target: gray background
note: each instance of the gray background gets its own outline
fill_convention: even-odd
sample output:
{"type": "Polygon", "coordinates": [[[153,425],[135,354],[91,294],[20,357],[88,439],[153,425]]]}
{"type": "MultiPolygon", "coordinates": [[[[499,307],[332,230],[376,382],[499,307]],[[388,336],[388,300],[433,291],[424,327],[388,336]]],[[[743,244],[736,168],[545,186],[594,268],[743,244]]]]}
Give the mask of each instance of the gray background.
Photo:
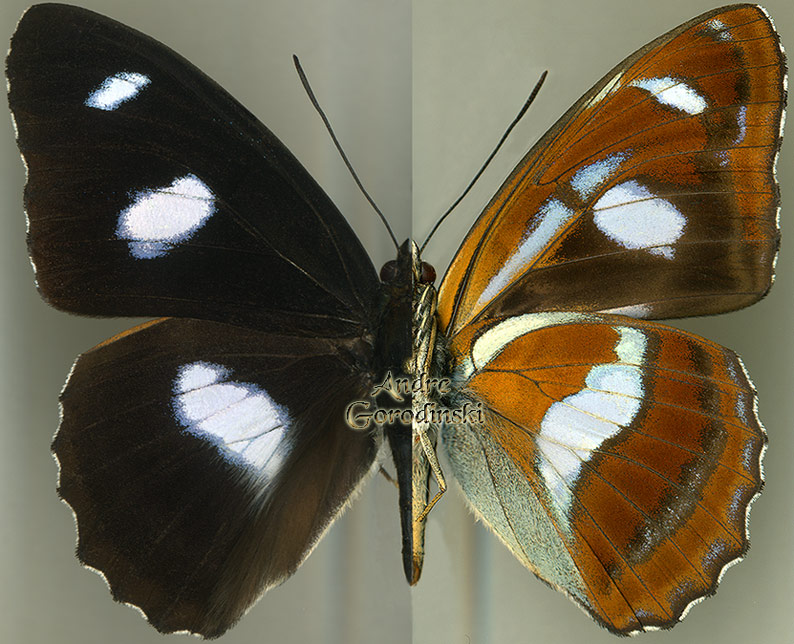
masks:
{"type": "MultiPolygon", "coordinates": [[[[529,146],[582,93],[619,60],[654,37],[714,5],[704,1],[678,0],[661,3],[618,1],[429,1],[369,2],[364,0],[239,2],[102,0],[83,4],[140,29],[180,52],[219,82],[268,125],[311,171],[352,223],[378,266],[392,254],[388,239],[351,182],[302,91],[290,63],[290,54],[298,53],[360,177],[403,239],[412,232],[419,240],[477,170],[544,68],[552,72],[541,96],[476,189],[429,247],[425,257],[441,272],[474,218],[529,146]]],[[[426,569],[418,586],[410,591],[402,578],[395,490],[381,477],[375,477],[294,577],[269,593],[222,641],[227,642],[374,642],[463,643],[616,641],[561,596],[534,579],[483,526],[475,525],[456,489],[446,496],[429,518],[426,569]]],[[[0,237],[0,348],[3,416],[0,461],[0,642],[162,642],[162,638],[133,611],[112,601],[101,579],[80,568],[73,556],[74,528],[70,512],[54,494],[56,468],[47,449],[57,421],[57,396],[74,356],[134,322],[80,319],[50,309],[37,297],[25,251],[21,195],[24,177],[9,127],[0,127],[0,173],[3,225],[0,237]]],[[[766,490],[752,511],[753,546],[746,561],[728,571],[717,596],[698,606],[672,631],[641,636],[642,640],[673,644],[705,641],[782,643],[793,642],[792,492],[792,361],[791,334],[794,257],[786,241],[793,200],[794,160],[784,145],[778,165],[783,195],[783,242],[775,288],[764,301],[741,312],[677,323],[739,352],[760,392],[760,413],[770,435],[766,490]]],[[[789,0],[766,3],[784,39],[794,45],[794,18],[789,0]]],[[[5,0],[0,8],[0,33],[9,36],[27,3],[5,0]]]]}

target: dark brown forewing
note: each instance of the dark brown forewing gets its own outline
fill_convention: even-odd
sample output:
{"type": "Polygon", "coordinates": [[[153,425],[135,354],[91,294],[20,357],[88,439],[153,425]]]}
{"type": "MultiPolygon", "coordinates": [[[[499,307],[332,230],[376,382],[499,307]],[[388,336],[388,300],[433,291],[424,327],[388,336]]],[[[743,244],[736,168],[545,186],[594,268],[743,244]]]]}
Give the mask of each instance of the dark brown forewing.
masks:
{"type": "Polygon", "coordinates": [[[621,316],[573,313],[544,313],[473,324],[450,343],[464,399],[484,403],[484,423],[451,425],[444,429],[444,443],[455,474],[472,505],[524,565],[555,588],[563,590],[607,628],[621,634],[675,624],[693,602],[713,592],[724,568],[747,551],[747,510],[761,487],[761,459],[767,438],[755,414],[755,392],[738,358],[725,348],[674,328],[621,316]]]}
{"type": "Polygon", "coordinates": [[[104,573],[115,599],[140,607],[158,631],[187,630],[208,637],[218,636],[231,626],[264,591],[293,573],[340,510],[371,465],[377,449],[374,435],[353,431],[344,423],[345,406],[368,389],[367,377],[359,370],[355,343],[265,334],[212,322],[166,319],[143,325],[80,356],[62,395],[63,420],[52,446],[60,464],[59,493],[75,512],[79,532],[78,555],[83,563],[104,573]]]}
{"type": "Polygon", "coordinates": [[[716,313],[746,306],[763,296],[769,288],[778,244],[777,210],[778,194],[773,172],[785,99],[783,54],[769,18],[757,5],[736,5],[706,13],[665,34],[623,61],[579,100],[523,159],[476,222],[452,263],[440,289],[439,308],[442,324],[451,336],[472,319],[543,310],[619,310],[635,317],[661,318],[716,313]]]}
{"type": "Polygon", "coordinates": [[[90,315],[191,317],[327,337],[355,336],[372,327],[379,291],[377,275],[363,247],[335,206],[285,146],[255,117],[208,77],[166,46],[118,22],[79,7],[50,4],[31,7],[19,22],[7,60],[10,105],[16,125],[19,146],[29,170],[25,201],[29,222],[28,242],[39,288],[46,301],[63,310],[90,315]]]}

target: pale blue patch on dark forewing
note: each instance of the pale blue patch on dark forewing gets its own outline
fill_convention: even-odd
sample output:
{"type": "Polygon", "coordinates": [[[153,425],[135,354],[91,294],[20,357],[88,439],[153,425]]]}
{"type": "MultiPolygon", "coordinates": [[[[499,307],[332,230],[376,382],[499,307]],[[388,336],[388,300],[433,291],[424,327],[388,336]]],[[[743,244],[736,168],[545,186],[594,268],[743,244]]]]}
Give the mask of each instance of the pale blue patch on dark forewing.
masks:
{"type": "Polygon", "coordinates": [[[116,234],[118,238],[128,241],[129,253],[137,259],[151,259],[164,256],[177,245],[187,240],[206,223],[216,210],[215,196],[205,183],[192,174],[176,178],[169,186],[150,188],[133,193],[131,204],[119,213],[116,234]]]}
{"type": "Polygon", "coordinates": [[[119,72],[106,78],[97,89],[91,92],[85,102],[86,106],[106,111],[112,111],[136,96],[151,82],[148,76],[139,73],[129,72],[119,72]]]}
{"type": "Polygon", "coordinates": [[[745,523],[747,516],[748,503],[746,497],[748,491],[746,485],[739,485],[732,492],[727,512],[728,520],[735,526],[740,526],[745,523]]]}
{"type": "Polygon", "coordinates": [[[733,546],[721,537],[713,541],[703,555],[701,560],[701,564],[704,569],[708,570],[714,567],[715,564],[719,564],[725,561],[725,555],[733,550],[733,546]]]}

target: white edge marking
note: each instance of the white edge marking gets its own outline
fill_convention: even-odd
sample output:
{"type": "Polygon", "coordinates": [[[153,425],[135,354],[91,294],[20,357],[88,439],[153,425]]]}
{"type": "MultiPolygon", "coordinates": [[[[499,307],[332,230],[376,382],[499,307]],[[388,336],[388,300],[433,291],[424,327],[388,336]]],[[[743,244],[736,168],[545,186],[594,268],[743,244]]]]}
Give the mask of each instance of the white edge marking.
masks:
{"type": "MultiPolygon", "coordinates": [[[[104,582],[113,601],[133,609],[153,628],[157,629],[143,609],[139,606],[130,602],[120,601],[115,598],[111,584],[103,571],[84,562],[80,557],[76,555],[79,565],[99,576],[104,582]]],[[[55,450],[50,450],[58,469],[56,485],[58,492],[58,497],[70,511],[73,519],[75,534],[75,545],[74,552],[78,551],[80,536],[79,522],[76,511],[60,492],[61,482],[61,465],[55,450]]],[[[66,390],[73,375],[76,367],[84,354],[80,354],[73,363],[60,393],[61,397],[66,390]]],[[[64,411],[63,404],[59,398],[59,424],[52,438],[53,442],[58,435],[64,419],[64,411]]],[[[202,637],[200,634],[185,630],[172,632],[178,634],[185,634],[202,637]]]]}
{"type": "MultiPolygon", "coordinates": [[[[19,131],[15,116],[12,110],[9,109],[15,140],[19,149],[19,131]]],[[[20,150],[19,155],[25,169],[25,181],[24,186],[28,187],[30,172],[28,163],[23,153],[20,150]]],[[[38,291],[39,287],[37,276],[37,269],[32,257],[28,252],[28,259],[34,274],[34,283],[38,291]]],[[[25,217],[26,231],[26,239],[30,234],[30,220],[28,212],[23,199],[23,210],[25,217]]],[[[30,9],[34,8],[31,5],[22,15],[15,26],[14,33],[15,34],[22,20],[30,9]]],[[[11,80],[6,76],[6,96],[10,96],[11,86],[11,80]]],[[[12,47],[9,42],[6,55],[6,61],[10,55],[12,47]]]]}
{"type": "MultiPolygon", "coordinates": [[[[775,153],[772,166],[773,182],[778,189],[778,197],[779,195],[779,183],[777,177],[777,165],[781,147],[780,143],[782,139],[784,132],[786,117],[786,105],[784,101],[782,106],[780,123],[778,137],[778,148],[775,153]]],[[[785,62],[786,56],[785,49],[781,38],[775,26],[774,20],[765,7],[757,4],[754,6],[761,11],[765,16],[778,40],[778,46],[782,58],[785,62]]],[[[784,64],[783,69],[782,85],[783,95],[786,96],[788,91],[788,70],[784,64]]],[[[779,246],[773,260],[770,286],[774,284],[778,258],[779,256],[779,246]]],[[[780,219],[781,205],[779,197],[776,212],[776,230],[780,233],[780,219]]]]}
{"type": "MultiPolygon", "coordinates": [[[[749,518],[752,507],[756,500],[760,497],[765,479],[764,472],[764,459],[768,445],[766,429],[760,419],[758,412],[758,402],[757,391],[742,360],[735,352],[730,351],[736,358],[753,395],[753,414],[763,437],[763,441],[758,461],[759,465],[760,483],[759,489],[756,493],[748,502],[745,515],[745,522],[747,547],[749,551],[750,539],[750,523],[749,518]]],[[[693,599],[685,608],[678,619],[679,623],[685,618],[693,606],[710,597],[722,581],[727,570],[743,560],[745,555],[744,553],[725,563],[718,575],[712,592],[693,599]]]]}

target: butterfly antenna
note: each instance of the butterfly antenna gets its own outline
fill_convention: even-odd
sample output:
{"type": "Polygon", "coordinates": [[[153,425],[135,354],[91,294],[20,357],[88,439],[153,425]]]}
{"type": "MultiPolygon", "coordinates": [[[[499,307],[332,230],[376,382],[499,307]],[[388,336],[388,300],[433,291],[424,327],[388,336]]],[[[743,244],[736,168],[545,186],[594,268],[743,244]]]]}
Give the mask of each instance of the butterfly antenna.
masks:
{"type": "Polygon", "coordinates": [[[293,54],[293,60],[298,74],[302,84],[313,106],[320,116],[338,151],[359,189],[383,222],[396,248],[399,248],[399,244],[388,222],[382,212],[375,203],[364,187],[353,167],[348,159],[335,134],[328,119],[320,105],[310,85],[297,56],[293,54]]]}
{"type": "Polygon", "coordinates": [[[478,180],[488,166],[508,137],[511,132],[523,117],[539,92],[549,72],[544,70],[527,100],[524,104],[515,118],[506,130],[496,146],[469,184],[462,193],[437,221],[425,240],[421,247],[420,252],[424,250],[431,238],[446,218],[457,206],[462,201],[478,180]]]}

